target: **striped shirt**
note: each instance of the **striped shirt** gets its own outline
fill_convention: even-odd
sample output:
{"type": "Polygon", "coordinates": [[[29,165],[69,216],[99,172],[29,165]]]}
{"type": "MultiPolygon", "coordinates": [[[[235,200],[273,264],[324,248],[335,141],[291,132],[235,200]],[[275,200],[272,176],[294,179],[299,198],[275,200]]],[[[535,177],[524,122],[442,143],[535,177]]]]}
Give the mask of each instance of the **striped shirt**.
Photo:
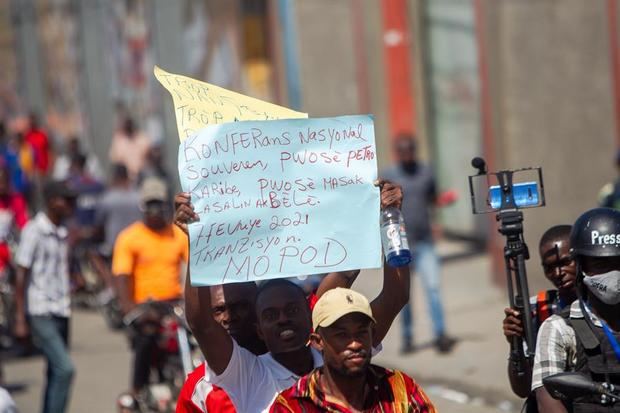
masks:
{"type": "MultiPolygon", "coordinates": [[[[532,382],[531,389],[533,391],[543,386],[542,380],[547,377],[555,374],[574,370],[577,359],[577,343],[574,329],[568,323],[567,319],[557,314],[553,315],[543,322],[538,333],[532,376],[532,382]]],[[[584,318],[578,299],[571,304],[570,311],[570,319],[580,319],[584,318]]],[[[590,319],[598,327],[602,327],[599,319],[586,308],[590,319]]]]}
{"type": "MultiPolygon", "coordinates": [[[[369,369],[368,384],[371,390],[368,395],[364,412],[375,413],[435,413],[436,411],[431,401],[416,382],[402,372],[371,365],[369,369]]],[[[302,378],[292,387],[279,394],[270,409],[270,413],[308,413],[333,412],[350,413],[349,409],[329,399],[322,390],[319,381],[322,368],[318,368],[302,378]]]]}
{"type": "Polygon", "coordinates": [[[34,219],[27,224],[22,232],[16,259],[16,264],[30,270],[28,281],[26,299],[26,310],[29,315],[54,315],[64,317],[70,317],[70,295],[68,262],[67,229],[62,226],[57,226],[52,223],[45,213],[39,212],[34,219]]]}

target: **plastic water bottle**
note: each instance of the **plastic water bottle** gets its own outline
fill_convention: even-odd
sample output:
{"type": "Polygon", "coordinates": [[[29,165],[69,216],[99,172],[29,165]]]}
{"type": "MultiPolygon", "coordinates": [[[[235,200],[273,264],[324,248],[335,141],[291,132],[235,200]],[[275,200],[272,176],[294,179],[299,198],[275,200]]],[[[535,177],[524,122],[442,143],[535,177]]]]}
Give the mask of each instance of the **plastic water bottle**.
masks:
{"type": "Polygon", "coordinates": [[[409,247],[403,218],[399,209],[395,207],[388,207],[381,211],[381,227],[382,243],[385,256],[387,263],[393,267],[400,267],[408,265],[412,261],[412,256],[409,247]]]}

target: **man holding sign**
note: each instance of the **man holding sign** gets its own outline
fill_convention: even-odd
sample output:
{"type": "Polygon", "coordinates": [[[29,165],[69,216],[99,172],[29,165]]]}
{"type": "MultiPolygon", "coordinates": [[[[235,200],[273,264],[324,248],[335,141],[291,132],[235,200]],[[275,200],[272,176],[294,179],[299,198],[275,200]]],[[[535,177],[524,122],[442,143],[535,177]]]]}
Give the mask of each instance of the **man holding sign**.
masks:
{"type": "MultiPolygon", "coordinates": [[[[277,394],[290,386],[301,376],[322,365],[322,359],[319,353],[306,346],[311,330],[310,311],[303,291],[290,281],[278,279],[265,282],[259,289],[256,299],[256,311],[259,336],[264,340],[269,351],[267,355],[257,356],[239,346],[230,336],[223,327],[214,320],[209,311],[211,307],[211,294],[209,288],[189,288],[186,292],[186,303],[188,320],[206,358],[208,367],[206,374],[211,384],[224,389],[239,412],[266,412],[277,394]]],[[[409,268],[394,269],[386,265],[384,269],[384,282],[382,291],[371,305],[377,323],[373,344],[376,348],[385,336],[392,322],[409,298],[409,268]]],[[[400,187],[384,181],[381,193],[381,205],[385,207],[391,205],[400,206],[402,195],[400,187]]],[[[179,207],[177,221],[186,222],[197,217],[188,203],[179,207]]]]}

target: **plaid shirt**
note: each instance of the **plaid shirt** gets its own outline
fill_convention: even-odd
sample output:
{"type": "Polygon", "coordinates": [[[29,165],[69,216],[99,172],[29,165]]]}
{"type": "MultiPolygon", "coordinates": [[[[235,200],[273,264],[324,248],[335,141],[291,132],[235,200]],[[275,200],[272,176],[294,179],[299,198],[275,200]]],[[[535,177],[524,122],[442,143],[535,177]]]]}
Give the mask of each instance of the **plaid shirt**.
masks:
{"type": "MultiPolygon", "coordinates": [[[[574,329],[570,326],[565,318],[559,315],[553,315],[542,324],[538,333],[532,377],[532,383],[531,387],[532,391],[543,386],[542,380],[547,377],[555,374],[574,370],[576,363],[577,342],[574,329]]],[[[575,300],[571,305],[570,310],[570,319],[576,319],[585,318],[579,304],[579,300],[575,300]]],[[[602,326],[598,318],[592,313],[588,311],[588,315],[595,326],[600,327],[602,326]]]]}
{"type": "MultiPolygon", "coordinates": [[[[371,365],[369,369],[368,380],[369,387],[372,389],[365,404],[367,408],[363,411],[371,413],[436,413],[435,409],[428,397],[413,379],[401,372],[371,365]]],[[[322,368],[318,368],[302,378],[292,387],[279,394],[270,409],[270,413],[308,413],[329,412],[350,413],[349,409],[329,400],[320,387],[319,380],[322,368]]]]}

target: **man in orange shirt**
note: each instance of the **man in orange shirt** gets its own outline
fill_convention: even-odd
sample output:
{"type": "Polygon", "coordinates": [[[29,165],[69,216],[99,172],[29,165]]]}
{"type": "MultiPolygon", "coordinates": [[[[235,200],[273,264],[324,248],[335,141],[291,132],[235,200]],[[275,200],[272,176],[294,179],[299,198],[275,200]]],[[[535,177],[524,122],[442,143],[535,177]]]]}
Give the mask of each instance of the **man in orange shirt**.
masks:
{"type": "MultiPolygon", "coordinates": [[[[141,205],[144,216],[143,221],[136,222],[120,233],[115,243],[112,266],[112,271],[118,281],[119,297],[122,310],[125,315],[138,305],[150,301],[168,301],[177,300],[182,297],[182,273],[184,264],[188,262],[188,245],[187,238],[180,229],[172,224],[172,211],[168,201],[166,185],[160,179],[150,178],[144,181],[140,189],[141,205]]],[[[151,355],[157,344],[157,332],[150,328],[153,324],[155,314],[150,314],[137,321],[139,333],[133,339],[134,360],[133,367],[132,390],[135,396],[148,383],[151,355]]]]}

